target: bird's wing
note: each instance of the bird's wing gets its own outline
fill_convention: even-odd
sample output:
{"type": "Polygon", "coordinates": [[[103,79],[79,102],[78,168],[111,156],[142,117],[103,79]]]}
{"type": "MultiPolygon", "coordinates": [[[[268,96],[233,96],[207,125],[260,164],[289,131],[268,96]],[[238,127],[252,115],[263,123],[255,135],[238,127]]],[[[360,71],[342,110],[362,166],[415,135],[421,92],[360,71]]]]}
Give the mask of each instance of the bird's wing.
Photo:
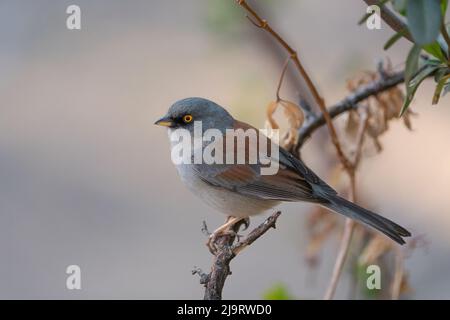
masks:
{"type": "Polygon", "coordinates": [[[194,165],[197,176],[201,178],[204,182],[216,187],[224,188],[231,191],[248,196],[267,200],[288,201],[297,201],[301,200],[308,201],[315,201],[312,188],[305,180],[288,170],[284,169],[280,169],[276,175],[261,175],[259,165],[249,165],[243,164],[241,165],[208,165],[208,170],[205,170],[205,165],[194,165]]]}
{"type": "Polygon", "coordinates": [[[324,193],[329,194],[337,194],[336,190],[335,190],[325,182],[321,179],[299,159],[294,156],[289,152],[281,147],[280,148],[280,163],[286,165],[290,170],[294,171],[299,175],[303,177],[315,190],[319,190],[324,193]]]}
{"type": "MultiPolygon", "coordinates": [[[[326,193],[337,194],[334,190],[319,178],[300,160],[296,158],[283,148],[279,147],[279,153],[278,157],[271,157],[271,161],[277,161],[279,166],[278,172],[273,175],[261,175],[261,164],[214,164],[210,165],[200,164],[193,165],[196,173],[204,182],[214,186],[224,188],[241,194],[262,199],[284,201],[297,201],[322,202],[323,200],[316,191],[318,187],[326,193]]],[[[252,127],[244,123],[236,121],[235,129],[237,128],[248,129],[252,127]]]]}

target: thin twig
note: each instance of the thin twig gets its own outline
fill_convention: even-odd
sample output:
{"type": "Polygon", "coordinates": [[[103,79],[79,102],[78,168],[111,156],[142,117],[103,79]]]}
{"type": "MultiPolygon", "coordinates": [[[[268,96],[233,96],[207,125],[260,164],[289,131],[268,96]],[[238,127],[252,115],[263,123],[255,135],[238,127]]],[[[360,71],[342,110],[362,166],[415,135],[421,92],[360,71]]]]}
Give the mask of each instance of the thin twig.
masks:
{"type": "Polygon", "coordinates": [[[238,4],[244,8],[248,13],[247,18],[257,27],[266,31],[277,40],[278,43],[283,46],[290,55],[301,76],[305,81],[307,86],[320,110],[325,120],[330,134],[331,140],[335,147],[339,158],[343,166],[347,171],[351,170],[349,161],[342,150],[336,131],[326,108],[325,103],[300,61],[297,52],[276,32],[272,28],[266,20],[261,18],[245,0],[236,0],[238,4]]]}
{"type": "MultiPolygon", "coordinates": [[[[327,288],[324,296],[324,300],[329,300],[333,299],[337,286],[339,280],[348,254],[353,233],[355,226],[355,221],[349,218],[346,218],[345,223],[343,234],[341,240],[337,258],[336,258],[330,282],[327,288]]],[[[356,198],[356,191],[355,176],[354,174],[350,176],[351,190],[350,200],[355,202],[356,198]]]]}
{"type": "Polygon", "coordinates": [[[291,59],[291,57],[288,57],[284,63],[283,65],[282,72],[280,76],[280,77],[277,88],[276,95],[277,102],[279,102],[281,100],[280,96],[280,92],[283,80],[289,63],[291,59]]]}
{"type": "Polygon", "coordinates": [[[209,274],[206,274],[201,268],[194,266],[194,269],[192,271],[192,275],[198,274],[200,278],[200,284],[206,284],[209,280],[209,274]]]}
{"type": "MultiPolygon", "coordinates": [[[[337,286],[339,280],[348,254],[354,229],[356,224],[354,220],[347,218],[345,223],[343,235],[341,239],[340,246],[333,270],[331,279],[326,291],[324,298],[326,300],[331,300],[334,296],[337,286]]],[[[369,117],[367,107],[361,109],[359,126],[355,145],[356,147],[354,158],[352,162],[352,169],[349,173],[350,181],[350,199],[352,202],[356,202],[356,189],[355,172],[361,158],[362,148],[368,124],[369,117]]]]}
{"type": "MultiPolygon", "coordinates": [[[[358,129],[357,135],[357,139],[355,144],[356,148],[352,165],[353,165],[355,171],[358,166],[362,155],[362,149],[364,141],[366,131],[368,126],[369,120],[369,116],[367,108],[367,106],[365,106],[365,107],[361,109],[360,116],[360,125],[358,129]]],[[[355,194],[353,190],[353,197],[355,197],[355,194]]]]}
{"type": "Polygon", "coordinates": [[[239,253],[248,246],[250,245],[260,237],[267,231],[271,228],[276,228],[275,224],[277,220],[281,213],[281,212],[278,211],[270,216],[261,224],[247,235],[247,237],[235,244],[232,248],[233,253],[236,255],[239,253]]]}
{"type": "Polygon", "coordinates": [[[340,246],[333,270],[331,279],[326,291],[324,298],[326,300],[331,300],[333,297],[344,265],[348,252],[349,247],[351,240],[355,222],[351,219],[347,218],[345,223],[344,232],[341,241],[340,246]]]}
{"type": "Polygon", "coordinates": [[[403,279],[404,270],[403,265],[403,261],[404,259],[402,251],[398,248],[397,249],[395,259],[395,270],[393,282],[392,281],[391,298],[393,300],[398,300],[401,292],[401,288],[403,279]]]}

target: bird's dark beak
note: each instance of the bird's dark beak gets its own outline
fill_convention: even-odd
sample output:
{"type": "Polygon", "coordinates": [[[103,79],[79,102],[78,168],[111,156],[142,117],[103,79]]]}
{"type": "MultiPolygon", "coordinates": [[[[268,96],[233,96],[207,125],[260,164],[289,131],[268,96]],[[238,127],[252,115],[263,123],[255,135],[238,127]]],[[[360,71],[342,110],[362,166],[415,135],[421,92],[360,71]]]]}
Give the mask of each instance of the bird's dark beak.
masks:
{"type": "Polygon", "coordinates": [[[166,116],[158,120],[154,123],[156,125],[168,127],[173,127],[174,125],[174,123],[172,119],[166,116]]]}

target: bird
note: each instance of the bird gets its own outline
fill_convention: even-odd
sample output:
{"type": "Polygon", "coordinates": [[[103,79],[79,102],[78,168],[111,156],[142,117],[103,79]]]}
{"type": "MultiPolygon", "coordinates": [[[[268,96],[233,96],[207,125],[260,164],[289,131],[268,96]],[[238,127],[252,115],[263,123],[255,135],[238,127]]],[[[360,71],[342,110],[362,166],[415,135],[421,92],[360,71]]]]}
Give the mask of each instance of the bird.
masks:
{"type": "MultiPolygon", "coordinates": [[[[256,163],[249,163],[247,155],[244,163],[208,163],[191,161],[174,164],[183,183],[196,195],[209,205],[228,216],[227,222],[218,228],[210,235],[207,244],[212,253],[216,252],[215,242],[219,236],[232,232],[234,225],[242,220],[267,211],[273,208],[282,202],[307,202],[316,204],[375,229],[401,245],[405,244],[404,237],[408,237],[412,234],[403,227],[380,215],[343,198],[330,186],[320,178],[301,160],[268,138],[270,146],[278,148],[278,155],[276,160],[279,165],[277,173],[270,175],[262,174],[263,165],[260,161],[256,163]]],[[[224,137],[229,130],[258,130],[247,123],[237,120],[224,108],[214,102],[204,98],[192,97],[179,100],[172,104],[165,115],[154,123],[157,125],[167,127],[173,152],[180,132],[188,133],[191,137],[195,136],[195,123],[201,123],[201,133],[204,134],[208,129],[213,129],[224,137]]],[[[229,148],[223,147],[224,159],[228,153],[237,153],[236,145],[229,148]]],[[[202,150],[211,142],[202,140],[200,145],[202,150]]],[[[194,146],[189,157],[193,160],[194,146]]],[[[234,154],[229,158],[237,160],[234,154]]],[[[249,145],[244,145],[247,151],[249,145]]]]}

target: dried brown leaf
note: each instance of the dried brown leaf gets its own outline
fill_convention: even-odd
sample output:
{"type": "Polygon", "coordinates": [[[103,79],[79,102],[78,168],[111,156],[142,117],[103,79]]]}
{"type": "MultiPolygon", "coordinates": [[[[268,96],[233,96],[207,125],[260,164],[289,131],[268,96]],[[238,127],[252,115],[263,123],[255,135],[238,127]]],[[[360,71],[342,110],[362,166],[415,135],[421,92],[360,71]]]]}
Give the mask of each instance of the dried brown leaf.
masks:
{"type": "Polygon", "coordinates": [[[278,106],[278,102],[276,101],[271,101],[268,105],[266,109],[266,114],[269,125],[271,129],[279,129],[279,127],[277,123],[273,117],[273,115],[276,110],[278,106]]]}
{"type": "Polygon", "coordinates": [[[354,110],[352,110],[347,113],[347,118],[346,125],[345,129],[347,134],[351,136],[355,136],[357,132],[359,125],[359,118],[356,111],[354,110]]]}
{"type": "Polygon", "coordinates": [[[400,295],[412,293],[414,292],[414,290],[410,284],[409,279],[409,275],[405,272],[404,272],[401,283],[400,288],[400,295]]]}
{"type": "MultiPolygon", "coordinates": [[[[372,140],[377,152],[382,151],[382,146],[380,142],[379,137],[389,129],[389,122],[393,120],[397,119],[403,104],[404,99],[404,95],[401,89],[397,86],[369,98],[365,102],[369,116],[366,133],[372,140]]],[[[360,74],[347,81],[347,89],[353,92],[361,86],[369,83],[380,78],[380,73],[368,71],[360,74]]],[[[355,112],[347,118],[347,133],[349,138],[354,138],[358,131],[353,129],[358,126],[359,120],[358,113],[355,112]]],[[[412,112],[408,109],[403,118],[404,125],[409,129],[411,129],[411,117],[412,112]]],[[[383,72],[384,74],[388,74],[393,71],[391,65],[388,61],[387,67],[383,72]]]]}
{"type": "Polygon", "coordinates": [[[359,264],[363,265],[367,265],[372,264],[379,258],[393,248],[392,241],[384,236],[379,234],[375,234],[364,249],[361,254],[359,258],[359,264]]]}
{"type": "Polygon", "coordinates": [[[284,146],[288,148],[296,143],[298,130],[304,122],[304,116],[299,106],[294,103],[290,101],[284,100],[280,100],[280,104],[284,107],[283,109],[289,125],[288,132],[287,136],[284,142],[284,146]]]}

